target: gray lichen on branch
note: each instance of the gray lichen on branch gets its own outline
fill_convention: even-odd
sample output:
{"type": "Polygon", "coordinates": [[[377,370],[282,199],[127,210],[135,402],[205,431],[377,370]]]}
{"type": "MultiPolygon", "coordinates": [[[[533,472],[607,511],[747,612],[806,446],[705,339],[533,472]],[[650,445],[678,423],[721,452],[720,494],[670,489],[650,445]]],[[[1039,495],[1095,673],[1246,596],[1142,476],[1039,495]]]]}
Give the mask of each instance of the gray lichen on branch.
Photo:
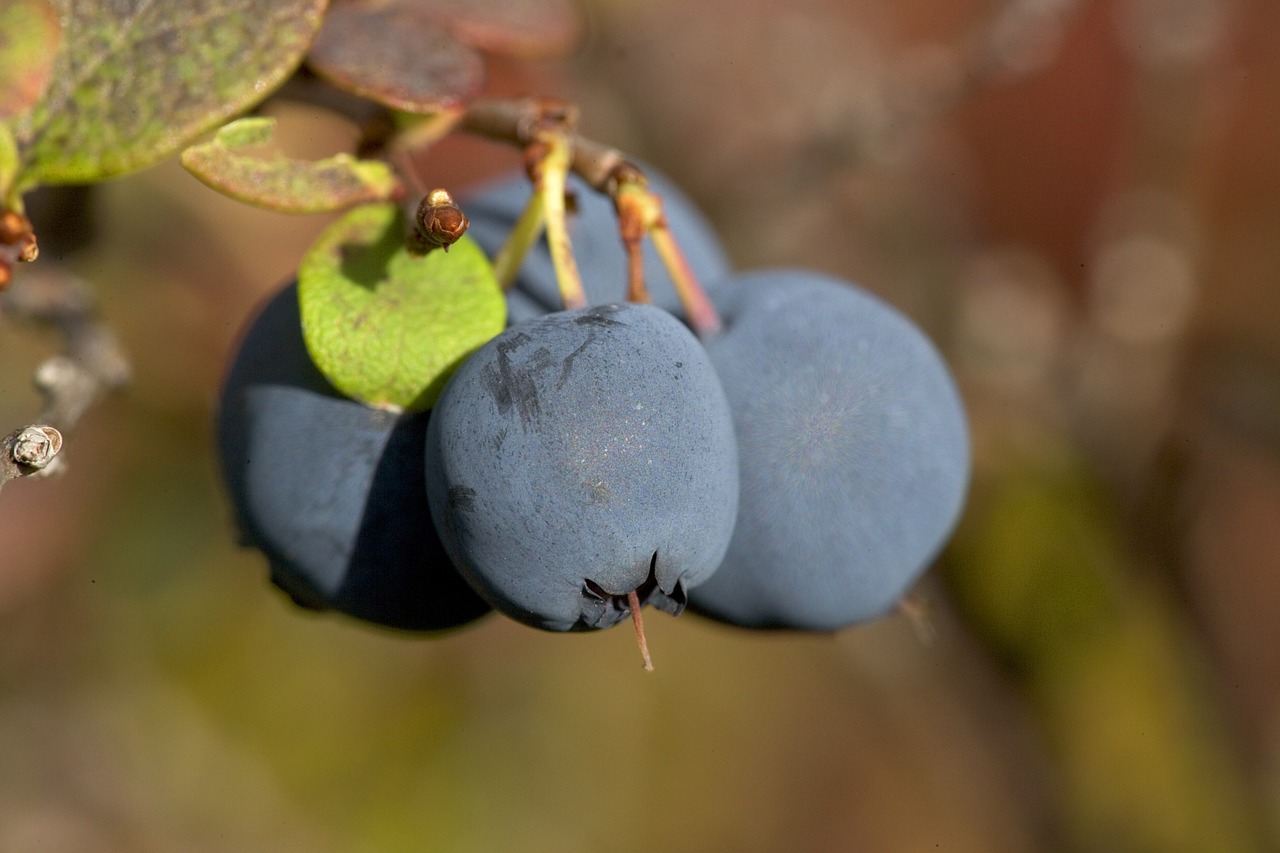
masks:
{"type": "Polygon", "coordinates": [[[33,425],[17,429],[0,440],[0,483],[19,477],[33,475],[48,471],[62,445],[62,436],[58,430],[48,425],[33,425]]]}
{"type": "Polygon", "coordinates": [[[18,477],[51,475],[63,469],[58,453],[63,444],[62,433],[73,428],[88,407],[101,396],[129,384],[132,369],[118,341],[99,315],[89,285],[57,266],[49,265],[38,270],[26,267],[0,296],[0,314],[21,323],[54,328],[63,338],[63,351],[43,362],[35,371],[34,384],[45,398],[37,422],[17,429],[0,440],[0,485],[18,477]]]}

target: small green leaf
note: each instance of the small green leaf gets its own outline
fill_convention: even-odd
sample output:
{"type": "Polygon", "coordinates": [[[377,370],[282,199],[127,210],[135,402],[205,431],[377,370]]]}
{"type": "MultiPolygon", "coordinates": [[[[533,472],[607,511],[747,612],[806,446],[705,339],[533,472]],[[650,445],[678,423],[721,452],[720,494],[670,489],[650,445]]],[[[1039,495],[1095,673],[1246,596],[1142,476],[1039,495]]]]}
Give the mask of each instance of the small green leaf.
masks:
{"type": "Polygon", "coordinates": [[[51,79],[61,31],[56,13],[47,0],[4,0],[0,5],[0,120],[8,119],[25,111],[40,99],[51,79]]]}
{"type": "Polygon", "coordinates": [[[313,361],[339,391],[378,408],[423,410],[432,407],[450,374],[468,354],[504,329],[506,317],[505,302],[486,255],[466,235],[449,249],[416,256],[405,249],[406,222],[399,209],[393,204],[366,205],[352,211],[324,232],[304,257],[299,272],[299,298],[304,338],[313,361]]]}
{"type": "Polygon", "coordinates": [[[39,102],[12,122],[22,159],[24,184],[91,182],[151,165],[182,147],[199,134],[262,100],[295,69],[318,29],[328,0],[194,0],[190,2],[150,2],[146,0],[53,0],[63,24],[63,41],[55,62],[52,81],[39,102]]]}
{"type": "Polygon", "coordinates": [[[302,161],[287,158],[277,153],[273,156],[259,157],[240,152],[245,148],[270,144],[275,128],[275,119],[252,117],[235,121],[222,128],[211,141],[186,149],[181,156],[183,166],[206,185],[232,198],[276,211],[292,213],[311,213],[341,210],[359,204],[390,200],[401,188],[389,166],[383,162],[358,160],[345,153],[319,161],[302,161]]]}

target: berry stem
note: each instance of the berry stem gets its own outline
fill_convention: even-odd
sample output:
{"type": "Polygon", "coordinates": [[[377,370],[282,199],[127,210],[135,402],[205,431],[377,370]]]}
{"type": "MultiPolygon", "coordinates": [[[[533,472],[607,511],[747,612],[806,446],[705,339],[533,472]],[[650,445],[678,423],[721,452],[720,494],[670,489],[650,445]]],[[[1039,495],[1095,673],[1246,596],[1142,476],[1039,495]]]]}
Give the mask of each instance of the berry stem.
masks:
{"type": "Polygon", "coordinates": [[[644,663],[645,672],[653,672],[654,668],[650,655],[644,630],[643,618],[641,614],[641,606],[637,592],[633,590],[626,595],[638,644],[644,663]]]}
{"type": "Polygon", "coordinates": [[[543,231],[544,219],[544,206],[537,194],[531,196],[521,215],[509,233],[500,250],[494,259],[494,269],[498,282],[504,291],[511,289],[526,255],[543,231]]]}
{"type": "Polygon", "coordinates": [[[648,303],[652,301],[644,280],[643,267],[643,258],[640,237],[625,234],[622,238],[627,258],[627,302],[648,303]]]}
{"type": "Polygon", "coordinates": [[[685,256],[664,222],[651,226],[649,234],[672,279],[680,299],[685,309],[689,324],[700,338],[716,333],[721,327],[720,319],[709,298],[699,283],[685,256]]]}
{"type": "Polygon", "coordinates": [[[648,191],[643,174],[620,151],[574,133],[578,113],[572,104],[552,98],[497,99],[483,98],[470,102],[456,122],[457,129],[516,145],[540,155],[535,182],[544,201],[548,240],[565,309],[586,305],[563,219],[563,192],[566,173],[571,170],[595,190],[612,197],[619,213],[621,238],[628,254],[628,301],[650,302],[644,283],[639,243],[640,234],[647,231],[675,284],[690,325],[699,336],[712,335],[721,328],[720,320],[666,224],[659,197],[648,191]],[[558,198],[551,187],[558,183],[558,198]],[[549,146],[545,153],[538,149],[549,146]]]}
{"type": "Polygon", "coordinates": [[[584,307],[588,304],[572,249],[568,229],[565,205],[566,182],[571,160],[571,150],[566,134],[555,131],[547,131],[540,135],[540,140],[545,146],[545,152],[540,159],[536,183],[537,192],[541,199],[549,248],[564,310],[572,310],[584,307]]]}
{"type": "Polygon", "coordinates": [[[650,302],[644,281],[639,242],[644,233],[648,233],[672,279],[693,330],[700,336],[712,335],[721,328],[719,317],[698,281],[683,252],[668,228],[661,197],[648,190],[644,176],[635,167],[628,165],[618,171],[610,191],[618,211],[621,238],[628,251],[629,271],[628,301],[650,302]]]}
{"type": "Polygon", "coordinates": [[[610,192],[617,213],[619,233],[626,252],[628,267],[627,301],[645,303],[651,302],[644,277],[641,242],[652,218],[652,201],[643,188],[643,176],[632,170],[619,175],[610,192]]]}

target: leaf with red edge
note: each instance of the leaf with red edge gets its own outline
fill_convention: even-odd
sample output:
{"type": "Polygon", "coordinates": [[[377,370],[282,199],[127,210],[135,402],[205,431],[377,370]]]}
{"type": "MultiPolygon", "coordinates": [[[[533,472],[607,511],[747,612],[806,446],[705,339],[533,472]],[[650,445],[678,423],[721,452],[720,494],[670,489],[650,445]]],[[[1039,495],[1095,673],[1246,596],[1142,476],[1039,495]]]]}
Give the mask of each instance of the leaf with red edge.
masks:
{"type": "Polygon", "coordinates": [[[463,42],[482,50],[523,59],[546,59],[559,57],[569,52],[580,42],[584,29],[584,21],[579,11],[568,0],[423,0],[422,5],[445,28],[463,42]]]}
{"type": "Polygon", "coordinates": [[[262,207],[286,213],[313,213],[342,210],[363,203],[392,200],[402,188],[388,165],[380,161],[358,160],[345,153],[318,161],[299,161],[276,153],[256,157],[244,150],[269,145],[275,129],[274,118],[251,117],[238,120],[222,128],[211,141],[185,149],[181,157],[183,166],[206,185],[232,198],[262,207]]]}
{"type": "Polygon", "coordinates": [[[24,184],[89,182],[157,163],[203,132],[263,99],[296,68],[318,28],[328,0],[191,0],[159,2],[152,0],[53,0],[63,25],[63,43],[56,57],[52,81],[39,102],[11,123],[21,154],[24,184]]]}
{"type": "Polygon", "coordinates": [[[61,31],[57,15],[48,0],[6,0],[0,3],[0,120],[7,119],[24,112],[40,99],[51,79],[61,31]]]}
{"type": "Polygon", "coordinates": [[[308,65],[335,85],[393,108],[413,113],[432,113],[456,105],[479,92],[485,76],[481,57],[442,29],[428,3],[378,5],[336,4],[331,10],[308,56],[308,65]]]}

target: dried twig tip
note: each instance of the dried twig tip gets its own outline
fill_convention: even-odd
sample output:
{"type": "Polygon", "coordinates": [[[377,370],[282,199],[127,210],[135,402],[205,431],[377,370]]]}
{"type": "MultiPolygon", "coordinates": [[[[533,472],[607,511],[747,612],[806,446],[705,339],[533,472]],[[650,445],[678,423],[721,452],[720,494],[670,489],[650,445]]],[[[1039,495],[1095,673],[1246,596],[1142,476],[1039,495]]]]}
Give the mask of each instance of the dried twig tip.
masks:
{"type": "Polygon", "coordinates": [[[10,452],[15,463],[30,469],[39,470],[45,468],[60,451],[63,440],[59,431],[49,426],[29,426],[20,431],[13,439],[10,452]]]}

